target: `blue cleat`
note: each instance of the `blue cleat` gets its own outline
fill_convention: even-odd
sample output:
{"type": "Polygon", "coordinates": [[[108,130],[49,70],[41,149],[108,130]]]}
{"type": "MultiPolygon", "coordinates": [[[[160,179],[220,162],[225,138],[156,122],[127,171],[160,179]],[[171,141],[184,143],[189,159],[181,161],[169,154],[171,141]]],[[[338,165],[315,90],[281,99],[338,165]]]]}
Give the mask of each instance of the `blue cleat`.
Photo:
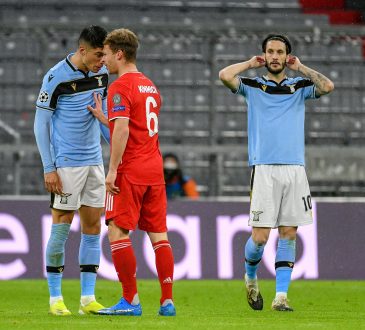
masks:
{"type": "Polygon", "coordinates": [[[169,303],[164,306],[160,306],[160,308],[158,314],[161,316],[176,316],[176,310],[174,305],[172,304],[174,303],[169,303]]]}
{"type": "Polygon", "coordinates": [[[116,315],[135,316],[141,316],[142,314],[142,309],[140,304],[134,305],[133,305],[129,303],[123,298],[121,298],[119,302],[115,305],[109,308],[100,309],[97,313],[99,315],[116,315]]]}

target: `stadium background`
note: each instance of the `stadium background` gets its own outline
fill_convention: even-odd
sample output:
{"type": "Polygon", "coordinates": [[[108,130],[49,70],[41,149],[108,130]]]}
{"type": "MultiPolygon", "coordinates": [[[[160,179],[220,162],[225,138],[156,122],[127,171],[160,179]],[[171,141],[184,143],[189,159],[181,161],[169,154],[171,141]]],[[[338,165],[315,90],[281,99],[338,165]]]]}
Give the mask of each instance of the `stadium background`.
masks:
{"type": "MultiPolygon", "coordinates": [[[[307,105],[306,120],[307,170],[312,192],[323,220],[321,232],[319,220],[314,244],[327,237],[326,245],[318,244],[319,268],[328,269],[323,278],[364,278],[365,273],[363,263],[364,248],[353,258],[348,259],[349,273],[337,271],[348,267],[343,265],[338,266],[333,250],[339,245],[338,237],[345,231],[349,240],[340,241],[347,256],[354,247],[363,246],[361,235],[364,231],[365,161],[364,145],[365,137],[365,103],[364,82],[365,30],[364,22],[365,2],[358,0],[318,0],[188,1],[154,1],[80,0],[76,1],[38,0],[20,1],[0,0],[0,87],[0,247],[0,265],[6,267],[25,254],[30,254],[27,262],[30,268],[43,250],[38,242],[42,228],[42,216],[49,213],[43,185],[43,173],[33,134],[33,123],[36,101],[43,76],[50,67],[76,49],[76,40],[81,29],[86,25],[98,24],[110,29],[127,26],[138,33],[141,43],[138,59],[138,68],[151,78],[161,90],[163,101],[159,132],[162,152],[173,151],[179,155],[185,172],[197,180],[202,202],[172,202],[169,211],[187,222],[186,214],[198,215],[202,221],[216,220],[213,208],[232,209],[226,212],[231,218],[248,212],[247,205],[250,170],[247,165],[247,137],[246,106],[242,98],[231,94],[218,80],[218,71],[228,64],[247,59],[261,52],[260,45],[264,36],[271,32],[287,33],[293,44],[294,54],[299,56],[303,63],[325,74],[335,82],[336,89],[333,93],[307,105]],[[30,237],[29,248],[16,246],[15,234],[5,225],[11,215],[26,229],[30,237]]],[[[205,277],[220,277],[214,266],[205,277]]],[[[242,255],[243,236],[234,244],[242,255]]],[[[103,150],[106,167],[109,154],[108,148],[105,144],[103,150]]],[[[184,248],[180,236],[172,234],[173,239],[184,248]]],[[[43,274],[23,273],[23,277],[41,277],[43,274]]],[[[252,70],[246,73],[251,77],[263,72],[252,70]]],[[[239,277],[238,268],[233,271],[233,277],[239,277]]],[[[179,261],[185,254],[177,250],[179,261]]],[[[70,276],[77,276],[75,270],[70,269],[70,276]]],[[[154,275],[146,270],[145,277],[154,275]]],[[[235,259],[238,266],[239,259],[237,253],[235,259]]],[[[305,250],[302,244],[300,254],[305,250]]]]}

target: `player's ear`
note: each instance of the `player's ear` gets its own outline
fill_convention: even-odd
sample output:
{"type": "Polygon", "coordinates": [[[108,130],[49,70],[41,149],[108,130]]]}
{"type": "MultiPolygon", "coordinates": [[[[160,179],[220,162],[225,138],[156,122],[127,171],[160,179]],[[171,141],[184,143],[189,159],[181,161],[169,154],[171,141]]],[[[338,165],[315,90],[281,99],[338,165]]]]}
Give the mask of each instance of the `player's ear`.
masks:
{"type": "Polygon", "coordinates": [[[122,59],[124,55],[123,50],[118,50],[116,54],[117,56],[116,55],[117,60],[121,60],[122,59]]]}
{"type": "Polygon", "coordinates": [[[82,56],[84,56],[86,53],[86,49],[85,45],[81,44],[79,46],[79,51],[82,56]]]}

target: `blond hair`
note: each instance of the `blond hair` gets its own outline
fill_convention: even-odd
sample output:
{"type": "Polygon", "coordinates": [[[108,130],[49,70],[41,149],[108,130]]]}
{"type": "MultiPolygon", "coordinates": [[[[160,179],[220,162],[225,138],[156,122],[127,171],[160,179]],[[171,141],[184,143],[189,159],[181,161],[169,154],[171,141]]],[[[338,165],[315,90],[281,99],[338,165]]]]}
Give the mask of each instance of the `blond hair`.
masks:
{"type": "Polygon", "coordinates": [[[117,29],[110,32],[105,39],[104,44],[109,46],[113,53],[115,53],[119,50],[122,50],[127,62],[136,62],[137,49],[139,45],[138,38],[135,33],[128,29],[122,28],[121,29],[117,29]]]}

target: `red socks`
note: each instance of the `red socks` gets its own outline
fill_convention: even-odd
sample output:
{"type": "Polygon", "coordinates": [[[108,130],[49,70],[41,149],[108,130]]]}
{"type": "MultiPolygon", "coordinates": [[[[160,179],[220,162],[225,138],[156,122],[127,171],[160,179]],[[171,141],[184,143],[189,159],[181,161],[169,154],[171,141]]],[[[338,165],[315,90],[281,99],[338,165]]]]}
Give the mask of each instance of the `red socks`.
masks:
{"type": "MultiPolygon", "coordinates": [[[[123,289],[123,297],[130,303],[132,303],[134,297],[137,293],[136,274],[136,259],[132,245],[130,238],[116,241],[110,243],[112,253],[112,257],[114,265],[123,289]]],[[[170,244],[166,239],[153,244],[153,248],[155,252],[156,260],[156,267],[160,283],[162,296],[161,295],[160,304],[161,304],[167,299],[172,299],[173,274],[174,268],[174,262],[172,250],[170,244]]]]}
{"type": "Polygon", "coordinates": [[[174,268],[174,262],[172,250],[169,241],[163,240],[153,244],[153,248],[155,252],[156,260],[156,266],[161,288],[162,295],[160,301],[160,305],[167,299],[172,299],[173,274],[174,268]]]}
{"type": "Polygon", "coordinates": [[[136,275],[136,259],[132,245],[131,241],[128,237],[127,239],[118,240],[110,243],[112,253],[112,257],[115,268],[120,282],[121,282],[123,290],[123,297],[131,304],[134,297],[137,292],[136,275]]]}

